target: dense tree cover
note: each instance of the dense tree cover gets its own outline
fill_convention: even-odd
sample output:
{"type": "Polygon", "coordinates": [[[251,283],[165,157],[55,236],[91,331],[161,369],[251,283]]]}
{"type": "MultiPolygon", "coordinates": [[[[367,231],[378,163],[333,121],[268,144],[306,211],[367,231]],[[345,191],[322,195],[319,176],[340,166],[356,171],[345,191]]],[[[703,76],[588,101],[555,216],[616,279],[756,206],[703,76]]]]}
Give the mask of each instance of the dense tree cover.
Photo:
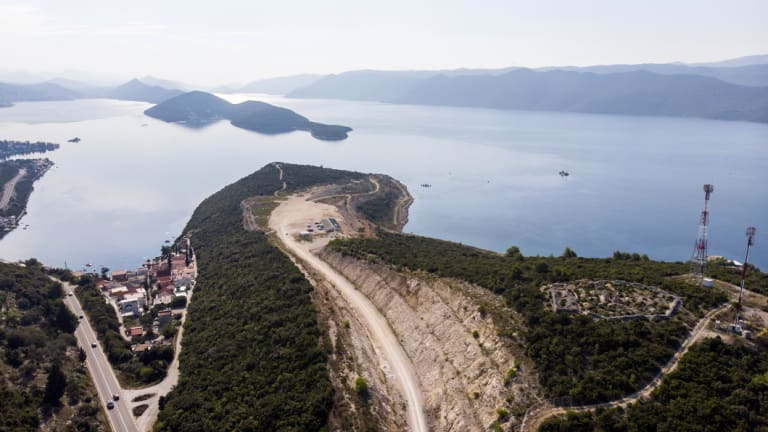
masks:
{"type": "MultiPolygon", "coordinates": [[[[715,260],[708,263],[705,272],[710,277],[728,282],[735,285],[740,285],[742,272],[740,268],[737,268],[724,260],[715,260]]],[[[748,269],[745,280],[745,288],[761,294],[768,295],[768,273],[764,273],[754,266],[748,263],[748,269]]]]}
{"type": "MultiPolygon", "coordinates": [[[[192,233],[191,240],[196,254],[199,272],[194,296],[189,306],[180,361],[180,379],[176,389],[165,398],[155,429],[159,431],[205,431],[210,430],[267,431],[286,430],[305,431],[325,429],[333,395],[323,353],[319,346],[320,333],[309,294],[312,287],[290,260],[269,242],[265,233],[245,231],[242,227],[240,201],[258,195],[271,195],[282,186],[276,166],[269,165],[205,199],[195,211],[185,230],[192,233]]],[[[312,167],[282,164],[288,192],[321,183],[361,178],[361,174],[312,167]]]]}
{"type": "Polygon", "coordinates": [[[42,419],[55,429],[69,421],[69,430],[97,430],[99,426],[98,411],[88,410],[90,399],[97,395],[77,355],[76,340],[72,334],[78,321],[67,309],[62,301],[63,287],[48,278],[37,261],[28,259],[25,266],[0,263],[0,431],[20,431],[37,430],[42,419]],[[75,408],[66,414],[60,410],[64,404],[75,408]]]}
{"type": "Polygon", "coordinates": [[[18,164],[4,162],[0,162],[0,185],[3,185],[15,177],[19,173],[19,168],[18,164]]]}
{"type": "Polygon", "coordinates": [[[393,180],[387,177],[383,177],[378,180],[383,190],[373,195],[364,195],[357,197],[355,204],[355,210],[380,227],[391,229],[397,229],[394,220],[395,212],[402,197],[397,191],[393,180]]]}
{"type": "Polygon", "coordinates": [[[608,400],[633,392],[648,383],[677,349],[687,333],[685,326],[677,319],[659,322],[637,321],[594,321],[588,317],[551,313],[539,288],[544,283],[585,278],[596,279],[617,279],[661,286],[684,298],[684,303],[699,314],[725,301],[728,297],[716,290],[701,290],[681,282],[669,281],[665,277],[687,272],[688,266],[682,263],[654,262],[637,254],[619,253],[608,259],[589,259],[576,257],[572,250],[563,257],[524,257],[516,247],[511,247],[504,256],[455,243],[421,237],[379,231],[377,239],[334,240],[330,247],[344,254],[367,260],[379,260],[399,268],[424,271],[441,276],[461,279],[477,284],[505,297],[512,306],[525,317],[528,330],[524,334],[527,352],[539,366],[540,381],[550,397],[567,397],[572,403],[590,403],[608,400]]]}
{"type": "Polygon", "coordinates": [[[173,348],[169,346],[154,348],[138,356],[134,355],[128,342],[120,334],[120,325],[114,308],[105,302],[94,281],[89,276],[80,277],[75,292],[94,330],[109,361],[121,374],[121,378],[131,383],[151,383],[163,379],[166,375],[167,369],[173,357],[173,348]]]}
{"type": "Polygon", "coordinates": [[[678,369],[667,377],[659,388],[652,394],[650,399],[633,404],[625,410],[615,409],[603,409],[595,412],[571,413],[566,417],[550,420],[539,429],[544,432],[577,431],[671,431],[679,432],[694,431],[747,431],[768,430],[768,353],[754,351],[748,348],[727,345],[718,338],[706,340],[694,346],[682,359],[678,369]]]}

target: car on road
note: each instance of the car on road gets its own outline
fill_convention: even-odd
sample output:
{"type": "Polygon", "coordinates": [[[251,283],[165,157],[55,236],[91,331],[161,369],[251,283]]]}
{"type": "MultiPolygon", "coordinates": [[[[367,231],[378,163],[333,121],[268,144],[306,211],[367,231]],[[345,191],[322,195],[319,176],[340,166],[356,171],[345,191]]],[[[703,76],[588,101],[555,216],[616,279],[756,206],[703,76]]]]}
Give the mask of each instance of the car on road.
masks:
{"type": "Polygon", "coordinates": [[[68,292],[68,296],[73,296],[73,293],[72,292],[68,292]]]}
{"type": "Polygon", "coordinates": [[[108,400],[107,403],[107,408],[109,409],[113,409],[114,407],[114,402],[112,400],[108,400]]]}
{"type": "Polygon", "coordinates": [[[97,347],[97,343],[96,342],[92,342],[91,345],[92,348],[96,348],[97,347]]]}
{"type": "Polygon", "coordinates": [[[83,315],[79,315],[79,319],[83,319],[85,317],[83,315]]]}
{"type": "Polygon", "coordinates": [[[119,394],[113,394],[113,399],[114,401],[118,401],[120,398],[119,394]]]}

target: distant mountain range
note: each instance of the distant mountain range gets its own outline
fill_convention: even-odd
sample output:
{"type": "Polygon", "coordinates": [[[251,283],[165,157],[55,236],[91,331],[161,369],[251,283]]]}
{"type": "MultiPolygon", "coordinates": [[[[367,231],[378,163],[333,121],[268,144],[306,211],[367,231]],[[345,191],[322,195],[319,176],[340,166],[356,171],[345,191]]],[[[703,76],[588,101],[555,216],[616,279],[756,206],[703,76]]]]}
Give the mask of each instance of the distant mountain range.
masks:
{"type": "Polygon", "coordinates": [[[106,96],[107,98],[123,100],[143,101],[153,103],[160,103],[185,93],[182,90],[168,89],[158,86],[148,85],[137,79],[134,79],[129,82],[108,91],[106,96]]]}
{"type": "MultiPolygon", "coordinates": [[[[759,55],[708,63],[688,64],[682,63],[586,66],[582,67],[566,66],[531,69],[514,67],[499,69],[468,69],[421,71],[390,71],[360,70],[331,75],[298,75],[253,81],[243,86],[217,87],[215,91],[227,93],[256,93],[283,94],[287,97],[377,101],[391,103],[474,107],[504,109],[539,110],[636,115],[653,115],[768,122],[768,55],[759,55]]],[[[159,103],[182,94],[183,84],[151,77],[132,80],[118,87],[96,86],[77,80],[58,78],[42,84],[0,84],[0,107],[19,101],[62,100],[99,97],[159,103]]]]}
{"type": "Polygon", "coordinates": [[[298,75],[257,80],[241,86],[235,85],[220,86],[213,89],[214,92],[223,93],[259,93],[279,95],[284,95],[298,88],[310,85],[324,77],[324,75],[314,74],[304,74],[298,75]]]}
{"type": "Polygon", "coordinates": [[[79,94],[76,92],[52,83],[28,84],[12,84],[0,83],[0,106],[10,106],[14,102],[33,101],[70,100],[78,98],[79,94]]]}
{"type": "Polygon", "coordinates": [[[641,71],[646,71],[666,75],[695,75],[716,78],[729,83],[748,86],[768,86],[768,64],[754,64],[738,66],[696,66],[674,63],[669,64],[612,65],[577,67],[540,68],[536,71],[561,70],[568,70],[604,74],[641,71]]]}
{"type": "Polygon", "coordinates": [[[245,129],[265,134],[280,134],[299,130],[304,131],[309,131],[315,138],[323,140],[341,140],[346,139],[351,128],[345,126],[321,124],[314,122],[290,110],[261,102],[253,101],[248,101],[237,104],[233,104],[212,94],[198,91],[193,91],[175,97],[146,110],[145,115],[168,122],[178,123],[190,127],[201,127],[224,119],[229,120],[232,125],[245,129]]]}
{"type": "Polygon", "coordinates": [[[538,69],[510,68],[497,70],[415,71],[354,71],[325,76],[312,84],[289,92],[287,97],[378,101],[391,103],[492,108],[500,109],[539,110],[612,114],[699,117],[712,119],[768,122],[768,64],[748,64],[749,61],[768,61],[768,56],[754,56],[747,60],[729,60],[720,67],[677,64],[656,64],[542,68],[538,69]]]}
{"type": "Polygon", "coordinates": [[[148,84],[137,79],[132,80],[117,87],[97,86],[70,79],[56,78],[48,82],[37,84],[12,84],[0,83],[0,106],[10,106],[13,102],[70,100],[88,98],[103,98],[158,103],[184,93],[180,90],[170,89],[148,84]]]}
{"type": "Polygon", "coordinates": [[[535,110],[636,115],[698,117],[713,119],[768,122],[768,87],[749,87],[730,84],[713,78],[691,75],[663,75],[642,71],[608,74],[600,74],[566,71],[539,72],[528,70],[515,70],[499,76],[450,77],[436,76],[394,99],[395,103],[478,107],[504,109],[535,110]]]}

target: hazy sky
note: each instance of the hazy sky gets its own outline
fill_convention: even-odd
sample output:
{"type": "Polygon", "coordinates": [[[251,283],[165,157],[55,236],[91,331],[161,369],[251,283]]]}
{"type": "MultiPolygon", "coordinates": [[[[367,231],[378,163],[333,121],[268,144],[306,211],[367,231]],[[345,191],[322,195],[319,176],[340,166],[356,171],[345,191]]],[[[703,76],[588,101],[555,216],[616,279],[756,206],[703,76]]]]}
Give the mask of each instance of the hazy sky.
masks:
{"type": "Polygon", "coordinates": [[[241,1],[151,0],[112,1],[52,0],[0,0],[0,69],[45,72],[81,70],[122,78],[151,75],[204,84],[240,82],[266,77],[307,72],[329,73],[355,69],[433,69],[442,68],[569,65],[685,61],[709,61],[754,54],[768,54],[768,0],[542,0],[530,1],[500,0],[390,0],[373,2],[366,0],[245,0],[241,1]]]}

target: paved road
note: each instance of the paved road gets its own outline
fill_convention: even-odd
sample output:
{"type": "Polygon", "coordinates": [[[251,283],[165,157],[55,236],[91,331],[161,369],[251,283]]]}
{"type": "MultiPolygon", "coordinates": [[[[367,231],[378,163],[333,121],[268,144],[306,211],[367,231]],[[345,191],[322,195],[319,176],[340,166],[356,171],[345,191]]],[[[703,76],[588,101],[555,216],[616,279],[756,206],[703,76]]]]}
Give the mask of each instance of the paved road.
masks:
{"type": "Polygon", "coordinates": [[[6,209],[14,193],[15,187],[18,181],[26,175],[26,169],[21,168],[15,177],[10,180],[3,186],[2,197],[0,200],[0,210],[6,209]]]}
{"type": "MultiPolygon", "coordinates": [[[[91,347],[91,342],[97,342],[96,334],[87,319],[81,319],[75,333],[79,344],[86,353],[86,365],[97,389],[101,403],[107,414],[112,430],[119,432],[139,432],[134,422],[130,407],[130,400],[127,400],[107,359],[99,344],[95,349],[91,347]],[[106,404],[113,394],[120,394],[120,399],[115,404],[114,409],[107,409],[106,404]]],[[[85,314],[75,296],[66,294],[64,300],[65,305],[78,317],[85,314]]],[[[74,286],[62,281],[66,293],[74,292],[74,286]]]]}
{"type": "Polygon", "coordinates": [[[312,216],[311,211],[313,206],[323,205],[306,201],[302,197],[292,196],[277,207],[272,213],[269,220],[269,226],[276,231],[277,237],[291,253],[306,265],[310,266],[319,273],[337,289],[365,326],[377,352],[390,366],[407,402],[407,414],[410,430],[417,432],[427,432],[428,428],[423,408],[423,404],[419,381],[411,362],[385,318],[371,301],[364,295],[347,279],[310,251],[310,244],[297,241],[291,234],[299,231],[294,227],[302,227],[305,220],[312,216]]]}

